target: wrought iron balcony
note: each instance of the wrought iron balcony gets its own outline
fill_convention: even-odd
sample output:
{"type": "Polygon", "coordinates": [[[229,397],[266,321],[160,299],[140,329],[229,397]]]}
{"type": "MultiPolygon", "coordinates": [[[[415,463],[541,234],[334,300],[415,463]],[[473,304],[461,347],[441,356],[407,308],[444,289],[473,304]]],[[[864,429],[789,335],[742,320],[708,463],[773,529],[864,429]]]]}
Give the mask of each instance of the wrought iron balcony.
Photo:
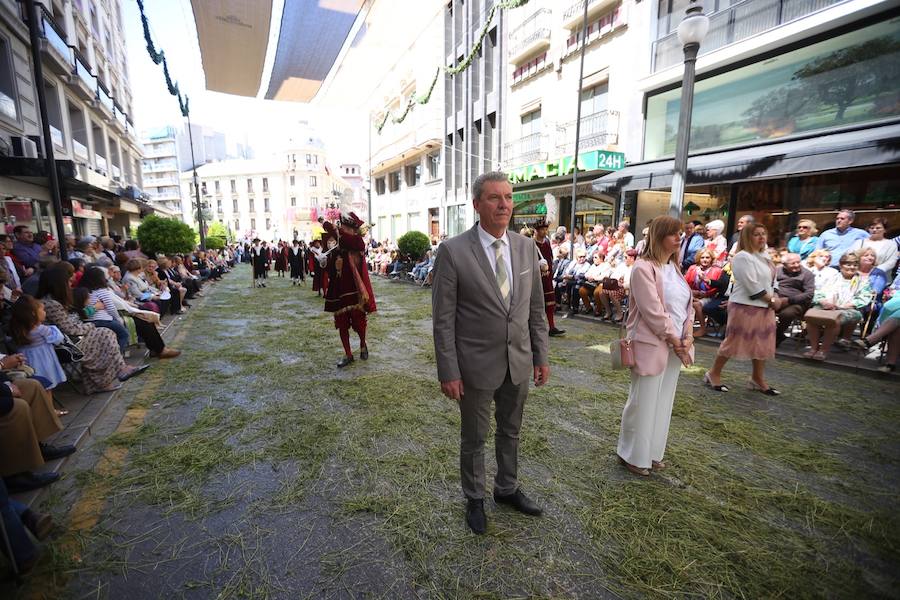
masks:
{"type": "MultiPolygon", "coordinates": [[[[604,110],[593,114],[582,116],[580,131],[579,153],[611,145],[618,143],[619,111],[604,110]]],[[[576,120],[558,126],[560,140],[557,149],[560,154],[570,154],[574,152],[574,145],[576,129],[576,120]]]]}
{"type": "Polygon", "coordinates": [[[538,10],[517,27],[510,32],[509,57],[510,62],[516,64],[540,50],[550,47],[551,29],[551,11],[545,7],[538,10]]]}
{"type": "MultiPolygon", "coordinates": [[[[700,47],[700,56],[824,9],[849,0],[743,0],[724,9],[709,15],[710,23],[709,32],[700,47]]],[[[677,37],[676,30],[656,40],[653,44],[653,71],[656,72],[681,63],[683,59],[683,48],[677,37]]]]}
{"type": "Polygon", "coordinates": [[[533,133],[511,141],[504,144],[503,154],[504,158],[504,165],[507,167],[513,167],[546,160],[548,156],[548,140],[547,136],[541,133],[533,133]]]}

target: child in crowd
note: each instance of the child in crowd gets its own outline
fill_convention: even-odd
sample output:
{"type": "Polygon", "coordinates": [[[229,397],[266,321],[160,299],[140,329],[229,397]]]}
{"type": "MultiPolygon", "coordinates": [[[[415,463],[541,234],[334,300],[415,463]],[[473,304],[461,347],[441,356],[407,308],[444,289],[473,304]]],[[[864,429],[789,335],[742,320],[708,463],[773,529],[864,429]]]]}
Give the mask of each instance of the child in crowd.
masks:
{"type": "Polygon", "coordinates": [[[25,355],[27,363],[34,369],[36,375],[46,378],[50,383],[47,389],[52,389],[67,379],[55,352],[54,345],[64,341],[64,334],[55,326],[45,325],[46,313],[42,303],[29,295],[23,295],[13,305],[11,312],[10,331],[20,353],[25,355]]]}

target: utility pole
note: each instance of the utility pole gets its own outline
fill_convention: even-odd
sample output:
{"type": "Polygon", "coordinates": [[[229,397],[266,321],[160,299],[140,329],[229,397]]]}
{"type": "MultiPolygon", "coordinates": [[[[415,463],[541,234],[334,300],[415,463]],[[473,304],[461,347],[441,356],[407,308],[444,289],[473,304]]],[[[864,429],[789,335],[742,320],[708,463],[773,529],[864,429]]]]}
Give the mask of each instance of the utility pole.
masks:
{"type": "Polygon", "coordinates": [[[576,119],[576,128],[573,160],[574,164],[572,187],[571,207],[570,214],[571,215],[570,244],[569,257],[574,260],[575,229],[577,194],[578,166],[578,156],[580,145],[580,138],[582,103],[581,99],[583,80],[585,53],[587,43],[588,13],[589,0],[584,0],[584,6],[580,55],[580,63],[577,112],[576,119]]]}
{"type": "MultiPolygon", "coordinates": [[[[38,99],[40,117],[42,129],[43,150],[46,167],[50,185],[50,192],[58,238],[61,242],[65,234],[62,210],[61,193],[53,146],[44,87],[43,69],[40,53],[41,42],[40,42],[38,14],[34,0],[24,0],[25,7],[27,12],[34,77],[34,83],[38,99]]],[[[62,257],[63,245],[62,242],[59,246],[60,259],[62,257]]]]}
{"type": "Polygon", "coordinates": [[[189,115],[186,117],[188,130],[193,176],[193,180],[197,209],[198,225],[200,241],[200,249],[205,251],[205,243],[206,239],[202,211],[202,205],[199,180],[196,167],[196,163],[194,153],[192,134],[192,129],[189,115]]]}

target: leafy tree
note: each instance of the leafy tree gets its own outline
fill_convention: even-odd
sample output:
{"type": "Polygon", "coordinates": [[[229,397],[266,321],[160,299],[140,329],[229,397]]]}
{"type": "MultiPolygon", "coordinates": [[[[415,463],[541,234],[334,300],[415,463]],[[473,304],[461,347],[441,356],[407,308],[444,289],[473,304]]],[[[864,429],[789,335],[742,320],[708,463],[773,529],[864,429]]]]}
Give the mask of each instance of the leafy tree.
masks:
{"type": "Polygon", "coordinates": [[[137,238],[141,245],[142,250],[149,255],[160,253],[168,254],[189,252],[195,247],[195,234],[191,227],[179,220],[163,218],[155,215],[150,215],[143,220],[137,230],[137,238]]]}
{"type": "Polygon", "coordinates": [[[431,245],[429,237],[424,233],[417,231],[410,231],[399,238],[397,242],[399,251],[403,254],[408,256],[415,260],[419,259],[429,250],[431,245]]]}
{"type": "Polygon", "coordinates": [[[208,249],[219,250],[225,247],[229,234],[228,228],[220,222],[216,221],[209,224],[207,229],[206,240],[206,246],[208,249]]]}

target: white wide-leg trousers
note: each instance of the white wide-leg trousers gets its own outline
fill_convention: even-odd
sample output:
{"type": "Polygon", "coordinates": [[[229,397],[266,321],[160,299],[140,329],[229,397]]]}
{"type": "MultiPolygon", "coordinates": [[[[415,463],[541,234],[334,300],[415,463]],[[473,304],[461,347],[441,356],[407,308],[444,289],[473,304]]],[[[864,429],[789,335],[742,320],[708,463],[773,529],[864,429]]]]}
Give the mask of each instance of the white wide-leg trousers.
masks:
{"type": "Polygon", "coordinates": [[[632,372],[629,396],[623,412],[617,451],[618,456],[630,464],[642,468],[652,468],[652,461],[662,461],[665,450],[676,389],[682,363],[674,353],[670,351],[666,368],[661,374],[654,376],[639,376],[632,372]]]}

